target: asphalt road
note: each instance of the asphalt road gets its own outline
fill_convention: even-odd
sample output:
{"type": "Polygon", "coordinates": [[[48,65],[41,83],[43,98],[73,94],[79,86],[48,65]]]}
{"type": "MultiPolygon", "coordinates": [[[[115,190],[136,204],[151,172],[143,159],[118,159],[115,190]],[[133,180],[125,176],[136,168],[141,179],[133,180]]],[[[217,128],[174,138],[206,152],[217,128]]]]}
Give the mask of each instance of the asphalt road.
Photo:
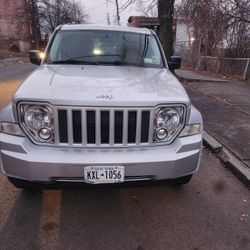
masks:
{"type": "Polygon", "coordinates": [[[23,80],[27,77],[30,72],[36,68],[36,66],[34,65],[20,62],[16,62],[2,63],[0,60],[0,109],[2,108],[11,101],[13,94],[23,80]]]}
{"type": "MultiPolygon", "coordinates": [[[[0,174],[0,249],[83,249],[120,249],[124,250],[169,249],[189,249],[193,250],[206,249],[230,250],[243,249],[250,249],[250,199],[249,190],[229,171],[224,168],[213,155],[204,149],[200,169],[189,184],[181,188],[176,188],[165,185],[118,188],[97,188],[74,190],[26,192],[15,188],[8,182],[6,177],[0,174]]],[[[20,79],[1,81],[1,68],[0,70],[0,107],[9,100],[14,90],[18,86],[20,79]],[[5,97],[4,101],[1,96],[5,97]]],[[[6,73],[9,67],[5,67],[6,73]]]]}

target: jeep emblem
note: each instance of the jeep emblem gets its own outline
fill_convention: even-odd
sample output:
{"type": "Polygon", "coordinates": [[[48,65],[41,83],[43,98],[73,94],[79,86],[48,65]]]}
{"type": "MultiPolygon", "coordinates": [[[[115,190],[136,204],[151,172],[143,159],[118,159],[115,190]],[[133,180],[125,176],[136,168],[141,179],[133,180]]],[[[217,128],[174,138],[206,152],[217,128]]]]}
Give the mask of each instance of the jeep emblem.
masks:
{"type": "Polygon", "coordinates": [[[96,98],[99,99],[105,99],[112,100],[114,98],[111,93],[110,95],[108,94],[99,94],[101,95],[97,95],[96,98]]]}

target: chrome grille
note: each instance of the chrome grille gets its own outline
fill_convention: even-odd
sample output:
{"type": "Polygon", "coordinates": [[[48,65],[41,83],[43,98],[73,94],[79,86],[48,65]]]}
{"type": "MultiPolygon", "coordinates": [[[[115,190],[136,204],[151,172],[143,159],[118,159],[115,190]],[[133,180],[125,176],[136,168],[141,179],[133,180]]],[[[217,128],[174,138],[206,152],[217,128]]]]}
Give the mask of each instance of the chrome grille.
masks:
{"type": "Polygon", "coordinates": [[[147,145],[152,144],[153,136],[153,109],[147,108],[99,108],[93,108],[61,107],[57,107],[55,110],[55,144],[59,145],[78,146],[126,146],[147,145]]]}

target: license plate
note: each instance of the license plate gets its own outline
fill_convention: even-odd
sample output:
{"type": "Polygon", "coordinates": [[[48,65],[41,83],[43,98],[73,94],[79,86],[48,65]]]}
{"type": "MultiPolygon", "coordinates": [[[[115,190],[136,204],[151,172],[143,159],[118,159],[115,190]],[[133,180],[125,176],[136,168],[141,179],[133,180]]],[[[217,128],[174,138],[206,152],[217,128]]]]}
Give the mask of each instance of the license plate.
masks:
{"type": "Polygon", "coordinates": [[[119,183],[124,182],[124,166],[89,166],[84,168],[84,181],[87,183],[93,184],[112,183],[119,183]]]}

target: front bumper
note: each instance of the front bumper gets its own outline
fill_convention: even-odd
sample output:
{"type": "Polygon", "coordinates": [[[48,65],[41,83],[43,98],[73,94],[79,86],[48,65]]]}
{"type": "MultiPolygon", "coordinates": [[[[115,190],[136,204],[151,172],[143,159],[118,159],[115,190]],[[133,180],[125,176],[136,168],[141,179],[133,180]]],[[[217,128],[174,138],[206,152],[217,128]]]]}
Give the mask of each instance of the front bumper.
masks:
{"type": "Polygon", "coordinates": [[[33,182],[51,182],[64,180],[71,182],[84,180],[84,166],[112,165],[121,165],[125,166],[125,181],[136,180],[144,180],[146,176],[154,180],[159,180],[172,179],[192,174],[198,170],[200,159],[202,144],[202,138],[201,134],[176,139],[172,144],[148,147],[128,148],[60,148],[34,145],[29,139],[0,133],[0,163],[3,173],[10,177],[33,182]]]}

